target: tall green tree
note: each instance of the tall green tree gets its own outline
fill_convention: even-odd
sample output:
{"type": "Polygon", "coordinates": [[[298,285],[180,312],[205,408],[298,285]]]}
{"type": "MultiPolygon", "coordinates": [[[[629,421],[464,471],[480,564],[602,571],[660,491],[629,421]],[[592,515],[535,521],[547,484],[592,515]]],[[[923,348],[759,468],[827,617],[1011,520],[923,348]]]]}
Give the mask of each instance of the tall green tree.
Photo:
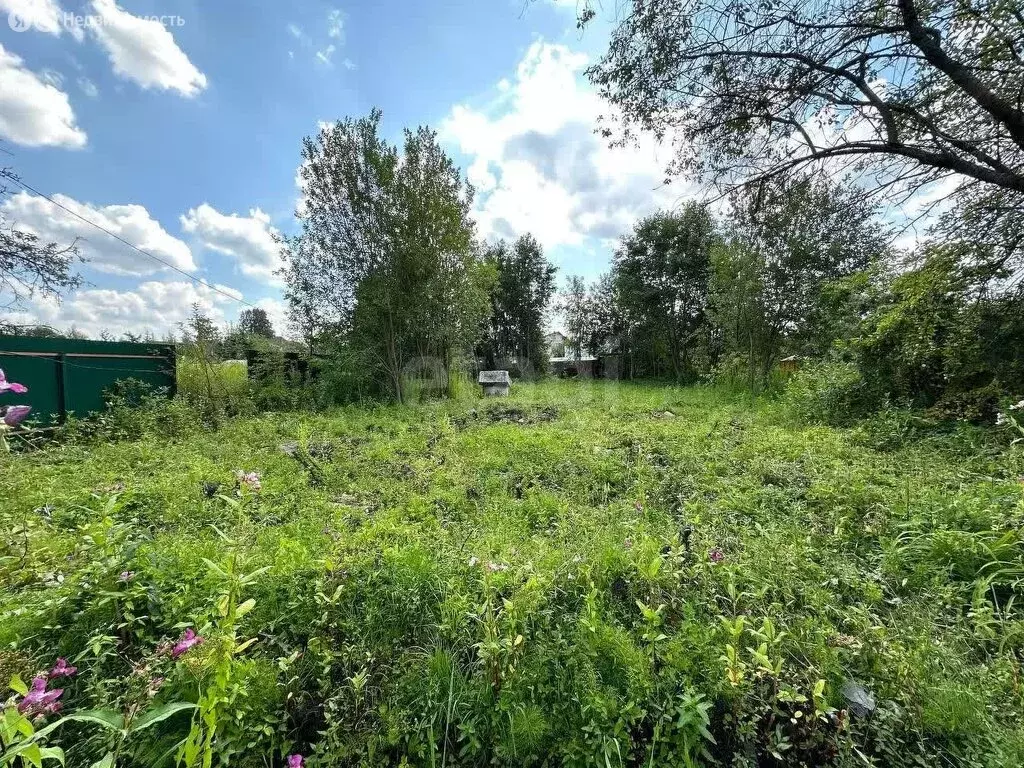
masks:
{"type": "Polygon", "coordinates": [[[766,184],[734,196],[726,241],[715,251],[712,314],[724,352],[735,361],[742,361],[750,387],[762,386],[783,352],[810,355],[824,355],[833,341],[828,332],[835,327],[835,288],[886,255],[888,235],[874,218],[875,211],[857,188],[803,178],[795,182],[766,184]]]}
{"type": "Polygon", "coordinates": [[[485,258],[497,270],[497,280],[491,294],[491,314],[479,347],[489,367],[495,366],[499,360],[517,360],[521,370],[530,368],[539,373],[545,372],[547,365],[547,352],[544,339],[544,324],[556,286],[555,281],[556,267],[546,260],[540,245],[532,235],[523,234],[510,246],[502,240],[486,249],[485,258]]]}
{"type": "Polygon", "coordinates": [[[596,317],[587,284],[584,278],[578,275],[569,275],[560,299],[559,306],[564,318],[568,338],[569,350],[575,360],[579,361],[585,351],[594,352],[590,345],[594,330],[596,317]]]}
{"type": "Polygon", "coordinates": [[[663,359],[669,372],[679,381],[694,377],[692,351],[699,333],[705,326],[711,271],[711,251],[716,239],[716,226],[705,206],[692,202],[673,212],[661,212],[641,220],[630,235],[624,237],[614,257],[612,273],[617,299],[628,333],[627,342],[634,357],[646,354],[655,373],[660,368],[658,358],[663,359]]]}
{"type": "Polygon", "coordinates": [[[487,312],[492,271],[476,258],[473,247],[472,192],[438,142],[434,132],[426,128],[405,131],[401,150],[379,136],[380,111],[374,110],[367,117],[336,122],[304,141],[301,176],[306,196],[298,214],[302,232],[285,249],[287,294],[293,318],[305,323],[315,320],[323,331],[342,337],[350,352],[387,383],[384,388],[401,401],[404,377],[428,359],[436,360],[446,374],[471,345],[487,312]]]}
{"type": "Polygon", "coordinates": [[[243,333],[255,335],[268,339],[274,338],[275,335],[272,323],[266,311],[259,307],[254,307],[243,310],[239,316],[239,328],[243,333]]]}

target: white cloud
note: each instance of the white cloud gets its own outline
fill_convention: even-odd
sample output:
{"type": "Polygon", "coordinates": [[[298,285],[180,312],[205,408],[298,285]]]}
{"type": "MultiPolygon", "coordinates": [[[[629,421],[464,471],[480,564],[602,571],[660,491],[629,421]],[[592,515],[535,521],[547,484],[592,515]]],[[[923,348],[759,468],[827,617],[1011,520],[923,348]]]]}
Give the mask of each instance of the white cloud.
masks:
{"type": "Polygon", "coordinates": [[[328,14],[328,37],[342,40],[344,39],[345,21],[344,13],[337,9],[332,9],[328,14]]]}
{"type": "Polygon", "coordinates": [[[336,49],[334,44],[328,44],[325,48],[317,51],[316,56],[317,60],[326,65],[330,66],[332,63],[331,59],[336,49]]]}
{"type": "Polygon", "coordinates": [[[662,146],[649,136],[640,136],[636,146],[610,147],[593,132],[599,116],[612,114],[612,109],[585,83],[582,73],[588,57],[561,45],[537,41],[526,52],[512,81],[503,79],[496,84],[491,103],[481,108],[456,104],[442,124],[441,136],[472,159],[467,175],[478,191],[475,214],[483,237],[511,237],[531,231],[546,248],[582,245],[587,239],[610,240],[627,232],[638,218],[662,207],[677,205],[684,190],[664,186],[665,168],[672,156],[670,146],[662,146]]]}
{"type": "Polygon", "coordinates": [[[86,134],[78,126],[67,94],[24,67],[21,58],[9,52],[0,43],[0,136],[25,146],[54,146],[77,148],[86,145],[86,134]]]}
{"type": "Polygon", "coordinates": [[[259,307],[266,311],[276,335],[287,338],[292,338],[292,334],[289,333],[288,312],[288,305],[282,300],[274,298],[263,298],[253,302],[259,307]]]}
{"type": "Polygon", "coordinates": [[[200,243],[207,248],[235,259],[242,273],[274,285],[281,285],[281,279],[273,273],[281,266],[279,247],[274,239],[277,232],[271,225],[269,216],[258,208],[251,209],[247,218],[236,214],[224,215],[208,204],[204,203],[181,217],[181,224],[184,231],[197,237],[200,243]]]}
{"type": "Polygon", "coordinates": [[[93,0],[92,7],[99,19],[90,28],[103,48],[107,51],[115,73],[138,84],[144,89],[155,88],[177,91],[188,98],[194,96],[207,87],[207,77],[194,66],[185,53],[179,48],[168,28],[156,20],[137,17],[120,8],[114,0],[93,0]]]}
{"type": "Polygon", "coordinates": [[[66,29],[76,40],[81,41],[84,35],[80,26],[74,25],[65,25],[64,20],[64,11],[55,0],[0,0],[0,10],[8,14],[9,23],[13,28],[17,25],[28,25],[34,30],[59,37],[66,29]]]}
{"type": "Polygon", "coordinates": [[[39,77],[47,84],[58,90],[62,90],[63,88],[64,80],[63,75],[55,70],[47,68],[45,68],[39,72],[39,77]]]}
{"type": "Polygon", "coordinates": [[[151,334],[161,339],[170,333],[180,335],[178,324],[187,320],[194,303],[218,325],[226,324],[229,315],[234,316],[238,305],[230,296],[242,297],[237,291],[221,285],[215,287],[230,295],[224,295],[213,288],[185,280],[177,281],[146,281],[132,290],[88,289],[75,292],[59,303],[50,299],[38,299],[24,311],[4,317],[10,322],[20,324],[43,324],[64,330],[73,328],[92,338],[97,338],[105,331],[118,335],[128,332],[135,334],[151,334]]]}
{"type": "Polygon", "coordinates": [[[77,79],[77,83],[80,89],[88,98],[97,98],[99,93],[98,89],[94,82],[86,77],[82,76],[77,79]]]}
{"type": "MultiPolygon", "coordinates": [[[[5,200],[0,210],[17,228],[36,234],[44,241],[68,244],[80,237],[78,245],[83,257],[89,261],[89,266],[98,271],[114,274],[141,276],[153,274],[166,268],[45,199],[25,192],[20,192],[5,200]]],[[[194,271],[196,267],[189,246],[167,233],[142,205],[119,205],[97,206],[79,202],[64,195],[58,194],[53,196],[55,202],[117,235],[141,249],[158,257],[184,271],[194,271]]]]}
{"type": "Polygon", "coordinates": [[[291,36],[306,46],[311,42],[309,37],[304,32],[301,26],[294,23],[288,23],[287,29],[291,36]]]}

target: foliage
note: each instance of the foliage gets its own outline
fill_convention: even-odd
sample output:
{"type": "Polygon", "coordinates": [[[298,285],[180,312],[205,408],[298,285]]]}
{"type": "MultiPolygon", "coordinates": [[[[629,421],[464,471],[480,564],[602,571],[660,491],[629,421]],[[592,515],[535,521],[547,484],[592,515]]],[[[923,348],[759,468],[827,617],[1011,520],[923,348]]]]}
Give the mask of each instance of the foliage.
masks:
{"type": "Polygon", "coordinates": [[[623,114],[628,124],[672,137],[679,148],[677,167],[729,187],[752,181],[776,180],[797,173],[856,172],[866,192],[899,203],[936,181],[953,191],[945,232],[968,244],[985,244],[998,266],[1021,257],[1021,212],[1024,201],[1024,118],[1019,97],[1024,71],[1017,44],[1024,34],[1024,20],[1016,4],[993,0],[975,2],[899,0],[883,4],[861,0],[788,0],[766,4],[741,0],[666,0],[654,4],[637,3],[621,18],[604,59],[590,70],[591,79],[623,114]]]}
{"type": "MultiPolygon", "coordinates": [[[[4,309],[18,308],[29,298],[55,298],[81,285],[81,278],[74,271],[75,264],[81,259],[76,240],[67,245],[41,242],[37,234],[19,229],[7,221],[5,216],[0,215],[0,301],[4,302],[4,309]]],[[[15,174],[9,169],[0,169],[0,197],[9,191],[2,186],[4,180],[18,182],[15,174]]]]}
{"type": "Polygon", "coordinates": [[[406,130],[401,151],[378,136],[381,113],[373,110],[367,118],[343,120],[322,128],[318,136],[304,140],[302,175],[306,200],[299,214],[302,231],[285,249],[287,292],[293,317],[300,325],[316,320],[307,337],[331,336],[367,359],[389,395],[401,400],[404,381],[431,358],[448,371],[458,356],[471,348],[486,317],[494,270],[476,259],[473,248],[472,193],[429,129],[406,130]]]}
{"type": "Polygon", "coordinates": [[[555,287],[556,268],[546,260],[539,242],[529,234],[520,237],[509,247],[503,240],[485,250],[484,259],[495,267],[497,279],[491,292],[490,316],[482,339],[478,344],[478,351],[485,359],[486,368],[493,369],[514,362],[520,370],[531,370],[538,374],[545,373],[547,366],[547,350],[544,338],[544,323],[555,287]]]}
{"type": "Polygon", "coordinates": [[[694,359],[699,335],[705,330],[711,278],[711,252],[717,236],[713,220],[704,206],[692,202],[675,212],[661,212],[637,222],[632,234],[624,237],[614,256],[611,279],[623,327],[619,340],[637,366],[641,359],[640,369],[655,375],[667,369],[677,381],[694,380],[697,372],[694,359]]]}
{"type": "Polygon", "coordinates": [[[239,316],[239,329],[244,333],[270,339],[275,337],[273,326],[266,311],[259,307],[243,309],[239,316]]]}
{"type": "Polygon", "coordinates": [[[786,384],[786,400],[795,413],[805,422],[849,426],[876,410],[880,404],[876,399],[876,394],[870,391],[858,366],[851,362],[830,359],[805,365],[786,384]]]}
{"type": "Polygon", "coordinates": [[[123,730],[72,720],[47,733],[44,746],[64,749],[68,765],[89,765],[117,749],[117,765],[158,765],[189,743],[198,765],[210,744],[212,764],[277,765],[300,753],[309,765],[787,765],[1017,765],[1024,757],[1019,690],[1024,560],[1019,535],[1024,454],[1001,433],[963,426],[939,440],[898,413],[866,431],[794,426],[772,401],[731,398],[712,389],[555,381],[518,385],[501,405],[450,400],[225,419],[216,433],[194,428],[170,441],[156,430],[130,440],[56,444],[35,452],[1,457],[0,626],[0,677],[27,679],[62,655],[79,673],[63,684],[66,715],[105,710],[126,723],[174,702],[192,705],[120,741],[123,730]],[[869,688],[879,704],[871,718],[853,715],[840,691],[849,678],[869,688]]]}
{"type": "Polygon", "coordinates": [[[876,311],[867,316],[861,333],[850,344],[860,354],[862,367],[875,385],[895,399],[921,407],[933,407],[949,416],[975,419],[993,418],[1000,396],[1024,391],[1024,362],[1019,351],[1019,341],[1024,333],[1024,305],[1019,294],[978,290],[973,272],[964,269],[954,249],[932,249],[918,268],[894,276],[879,292],[876,311]]]}
{"type": "Polygon", "coordinates": [[[592,345],[595,327],[596,312],[585,280],[577,275],[569,275],[566,280],[566,284],[559,301],[559,308],[564,317],[568,340],[568,350],[577,361],[586,352],[594,352],[592,345]]]}
{"type": "Polygon", "coordinates": [[[829,350],[832,340],[829,336],[837,321],[836,295],[838,288],[884,255],[886,239],[872,219],[873,209],[863,204],[858,189],[806,179],[791,184],[771,185],[737,196],[726,242],[715,252],[712,306],[713,321],[719,330],[723,354],[741,358],[746,362],[748,385],[753,390],[764,386],[783,351],[790,353],[821,355],[829,350]]]}

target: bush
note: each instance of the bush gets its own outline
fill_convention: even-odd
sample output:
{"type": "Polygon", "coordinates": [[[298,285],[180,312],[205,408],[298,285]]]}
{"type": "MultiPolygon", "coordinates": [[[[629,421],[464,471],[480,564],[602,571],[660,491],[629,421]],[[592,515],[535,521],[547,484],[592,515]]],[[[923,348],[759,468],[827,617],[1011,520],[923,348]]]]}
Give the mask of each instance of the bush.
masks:
{"type": "Polygon", "coordinates": [[[785,400],[797,416],[810,423],[821,423],[835,426],[848,425],[872,411],[880,403],[871,391],[858,367],[854,363],[839,361],[821,361],[806,365],[793,375],[786,387],[785,400]]]}

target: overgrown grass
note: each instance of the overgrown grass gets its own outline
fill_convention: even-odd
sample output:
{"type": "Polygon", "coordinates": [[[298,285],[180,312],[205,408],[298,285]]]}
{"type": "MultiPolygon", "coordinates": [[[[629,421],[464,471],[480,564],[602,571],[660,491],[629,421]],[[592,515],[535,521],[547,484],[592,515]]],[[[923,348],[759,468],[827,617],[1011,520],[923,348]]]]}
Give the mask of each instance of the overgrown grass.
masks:
{"type": "MultiPolygon", "coordinates": [[[[206,703],[207,725],[180,712],[124,743],[119,765],[154,765],[194,729],[210,728],[216,757],[243,766],[280,765],[287,754],[305,754],[309,765],[839,765],[1020,765],[1024,760],[1024,712],[1019,684],[1024,625],[1016,601],[1021,589],[1022,460],[981,430],[933,437],[887,433],[885,423],[850,431],[794,425],[776,405],[703,390],[605,383],[555,382],[515,387],[512,399],[344,409],[321,415],[281,413],[229,420],[220,429],[106,444],[74,444],[2,459],[0,523],[7,532],[0,555],[0,675],[28,677],[63,655],[80,668],[64,685],[65,711],[99,708],[128,712],[177,701],[206,703]],[[851,680],[870,690],[878,706],[869,717],[849,712],[841,688],[851,680]],[[161,644],[178,638],[191,626],[206,640],[172,663],[161,644]],[[237,469],[259,472],[261,490],[235,489],[237,469]]],[[[73,721],[48,736],[83,766],[113,748],[106,730],[73,721]]]]}

